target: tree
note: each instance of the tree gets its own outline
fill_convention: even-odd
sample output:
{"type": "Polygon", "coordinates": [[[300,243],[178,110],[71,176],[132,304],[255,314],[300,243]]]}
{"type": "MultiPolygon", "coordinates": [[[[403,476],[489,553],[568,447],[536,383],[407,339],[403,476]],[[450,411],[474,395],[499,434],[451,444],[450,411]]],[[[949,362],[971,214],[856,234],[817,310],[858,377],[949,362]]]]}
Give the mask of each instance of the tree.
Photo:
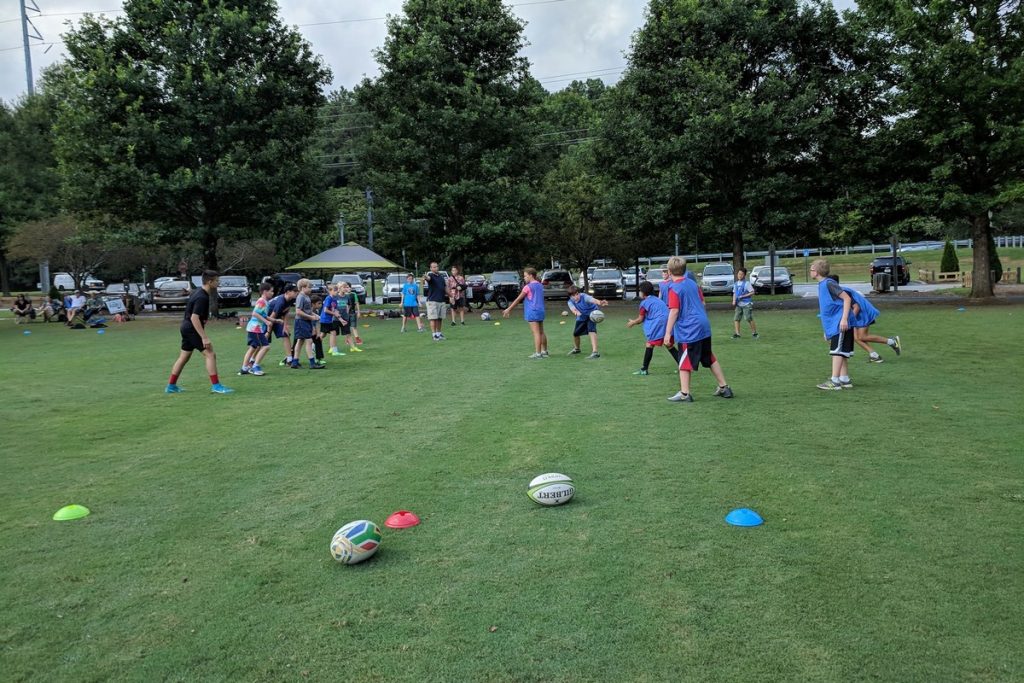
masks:
{"type": "Polygon", "coordinates": [[[974,245],[971,297],[990,297],[994,293],[990,277],[992,232],[989,213],[1024,197],[1024,10],[1019,0],[947,0],[925,4],[914,0],[863,0],[857,4],[880,40],[888,41],[896,68],[896,84],[892,97],[893,121],[884,136],[886,146],[894,152],[894,159],[902,163],[903,177],[893,188],[916,206],[948,218],[968,218],[974,245]],[[906,173],[907,166],[924,169],[925,173],[906,173]]]}
{"type": "Polygon", "coordinates": [[[523,25],[500,0],[405,0],[402,14],[390,17],[385,45],[375,53],[382,72],[376,80],[365,79],[356,91],[358,103],[373,115],[373,128],[364,146],[362,178],[375,192],[380,221],[388,226],[387,244],[391,252],[407,247],[417,258],[479,263],[493,254],[522,251],[533,208],[529,173],[535,142],[528,123],[529,108],[539,101],[541,88],[528,74],[526,60],[518,55],[523,45],[523,25]]]}
{"type": "Polygon", "coordinates": [[[0,157],[5,161],[0,166],[0,288],[6,296],[10,294],[7,239],[22,223],[45,219],[58,214],[59,179],[53,154],[51,129],[54,103],[45,90],[38,94],[23,98],[11,108],[0,102],[0,157]]]}
{"type": "Polygon", "coordinates": [[[106,239],[103,231],[94,231],[66,214],[52,218],[21,223],[9,239],[9,250],[12,257],[30,259],[36,262],[48,260],[53,268],[68,273],[73,278],[76,288],[81,288],[84,277],[95,273],[107,262],[118,247],[117,242],[106,239]]]}
{"type": "Polygon", "coordinates": [[[954,247],[951,241],[947,239],[945,243],[940,265],[940,272],[944,272],[948,273],[955,272],[959,272],[959,261],[954,247]]]}
{"type": "Polygon", "coordinates": [[[105,212],[125,224],[146,220],[161,228],[163,242],[197,241],[201,246],[205,268],[218,269],[217,247],[221,240],[272,238],[294,252],[305,252],[311,232],[315,238],[332,222],[323,201],[321,169],[311,147],[324,85],[330,75],[297,31],[283,27],[274,0],[126,0],[123,16],[115,20],[87,17],[65,36],[68,60],[47,74],[46,81],[59,97],[55,144],[69,208],[77,212],[105,212]]]}
{"type": "MultiPolygon", "coordinates": [[[[855,77],[855,43],[831,7],[788,0],[651,0],[644,25],[635,35],[627,69],[611,101],[602,131],[603,163],[615,177],[612,199],[622,220],[628,220],[633,234],[661,234],[664,240],[683,225],[700,232],[704,243],[724,239],[733,252],[735,267],[742,265],[745,241],[753,236],[764,242],[794,235],[815,233],[832,225],[831,214],[845,179],[832,167],[846,149],[853,149],[866,123],[854,116],[868,83],[855,77]]],[[[839,206],[843,214],[856,208],[839,206]]]]}

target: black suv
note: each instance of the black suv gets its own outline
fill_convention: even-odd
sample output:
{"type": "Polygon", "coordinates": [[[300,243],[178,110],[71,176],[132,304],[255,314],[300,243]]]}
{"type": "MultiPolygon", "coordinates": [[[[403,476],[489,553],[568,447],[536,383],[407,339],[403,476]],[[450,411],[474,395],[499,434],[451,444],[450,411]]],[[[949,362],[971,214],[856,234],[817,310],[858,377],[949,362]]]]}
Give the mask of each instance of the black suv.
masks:
{"type": "MultiPolygon", "coordinates": [[[[870,278],[873,282],[873,276],[877,273],[887,273],[892,274],[893,270],[893,257],[880,257],[873,260],[870,265],[870,278]]],[[[902,257],[896,257],[897,283],[900,286],[905,286],[909,284],[910,280],[910,275],[909,266],[911,262],[906,260],[902,257]]]]}
{"type": "Polygon", "coordinates": [[[522,281],[517,271],[496,271],[491,275],[489,288],[493,293],[492,299],[499,308],[504,309],[518,296],[522,288],[522,281]]]}

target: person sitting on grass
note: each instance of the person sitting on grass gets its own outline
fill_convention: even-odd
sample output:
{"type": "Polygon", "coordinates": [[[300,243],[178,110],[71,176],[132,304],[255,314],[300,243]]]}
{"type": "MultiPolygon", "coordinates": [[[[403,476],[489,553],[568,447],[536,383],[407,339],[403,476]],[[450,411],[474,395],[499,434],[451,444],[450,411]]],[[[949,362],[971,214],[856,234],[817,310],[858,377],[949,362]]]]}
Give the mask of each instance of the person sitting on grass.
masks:
{"type": "Polygon", "coordinates": [[[655,347],[664,347],[672,357],[677,368],[679,360],[677,351],[672,343],[664,344],[669,310],[667,304],[659,297],[653,296],[654,288],[650,281],[642,281],[639,286],[641,301],[639,305],[639,316],[626,322],[627,329],[641,323],[646,339],[644,356],[642,368],[632,373],[636,375],[645,376],[649,374],[649,366],[655,347]]]}
{"type": "Polygon", "coordinates": [[[24,321],[27,322],[36,318],[36,312],[29,299],[23,294],[19,294],[15,300],[11,310],[15,316],[16,324],[20,324],[24,321]]]}

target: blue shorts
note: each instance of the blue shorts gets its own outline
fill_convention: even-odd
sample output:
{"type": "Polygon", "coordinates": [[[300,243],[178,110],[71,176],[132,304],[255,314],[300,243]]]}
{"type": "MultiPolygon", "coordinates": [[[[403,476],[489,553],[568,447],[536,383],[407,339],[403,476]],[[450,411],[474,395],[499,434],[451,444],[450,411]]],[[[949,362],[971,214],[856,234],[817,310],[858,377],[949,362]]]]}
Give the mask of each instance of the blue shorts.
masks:
{"type": "Polygon", "coordinates": [[[313,326],[311,321],[305,320],[295,320],[294,336],[297,342],[299,340],[310,339],[313,337],[313,326]]]}
{"type": "Polygon", "coordinates": [[[538,316],[537,315],[533,315],[525,317],[526,322],[530,323],[531,322],[543,322],[546,317],[542,314],[538,316]]]}
{"type": "Polygon", "coordinates": [[[283,321],[277,321],[273,326],[273,333],[276,338],[286,338],[290,336],[286,327],[283,321]]]}
{"type": "Polygon", "coordinates": [[[247,332],[247,346],[257,349],[270,345],[269,335],[262,332],[251,332],[247,332]]]}
{"type": "Polygon", "coordinates": [[[588,316],[581,320],[577,318],[575,325],[573,336],[578,337],[597,332],[597,323],[593,322],[588,316]]]}

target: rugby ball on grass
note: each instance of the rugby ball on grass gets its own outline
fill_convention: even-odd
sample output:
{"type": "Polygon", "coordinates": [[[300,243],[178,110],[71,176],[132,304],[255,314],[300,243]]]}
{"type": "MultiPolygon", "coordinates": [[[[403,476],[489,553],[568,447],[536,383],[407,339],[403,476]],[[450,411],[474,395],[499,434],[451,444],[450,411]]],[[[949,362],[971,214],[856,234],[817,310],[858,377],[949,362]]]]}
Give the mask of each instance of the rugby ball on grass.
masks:
{"type": "Polygon", "coordinates": [[[603,322],[605,318],[605,313],[600,310],[593,310],[589,316],[591,321],[595,323],[595,324],[603,322]]]}
{"type": "Polygon", "coordinates": [[[382,537],[380,528],[370,520],[358,520],[349,523],[340,528],[333,536],[330,547],[331,556],[337,561],[343,564],[355,564],[363,561],[373,556],[379,547],[382,537]]]}
{"type": "Polygon", "coordinates": [[[553,506],[563,504],[571,500],[575,492],[575,487],[572,478],[560,473],[549,473],[536,476],[528,485],[528,495],[536,503],[547,506],[553,506]]]}

